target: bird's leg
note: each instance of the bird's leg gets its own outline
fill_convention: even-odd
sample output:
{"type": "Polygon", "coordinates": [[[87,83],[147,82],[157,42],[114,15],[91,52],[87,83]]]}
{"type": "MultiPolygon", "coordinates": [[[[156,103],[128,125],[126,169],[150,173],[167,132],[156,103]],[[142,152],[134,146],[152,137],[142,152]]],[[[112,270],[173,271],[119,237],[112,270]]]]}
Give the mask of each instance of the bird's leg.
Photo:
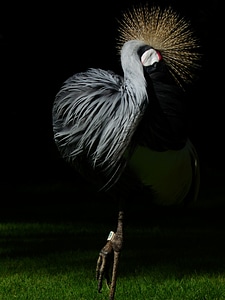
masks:
{"type": "Polygon", "coordinates": [[[98,292],[101,292],[102,286],[103,277],[105,277],[107,284],[110,288],[110,292],[109,299],[113,300],[114,298],[116,286],[117,274],[119,259],[122,248],[123,242],[123,211],[119,211],[118,217],[118,221],[116,233],[110,232],[106,245],[101,249],[97,262],[96,273],[96,277],[98,281],[98,292]],[[111,268],[112,265],[112,270],[111,283],[110,281],[110,277],[109,273],[111,268]]]}
{"type": "MultiPolygon", "coordinates": [[[[110,277],[109,275],[111,264],[113,260],[113,255],[114,255],[111,241],[110,241],[108,237],[106,245],[101,249],[97,262],[96,273],[96,278],[98,281],[98,291],[100,294],[102,287],[103,277],[105,278],[108,286],[110,286],[110,277]]],[[[112,232],[110,232],[110,234],[115,234],[112,232]]]]}
{"type": "Polygon", "coordinates": [[[121,252],[123,244],[123,211],[120,211],[118,217],[118,221],[116,234],[112,237],[112,240],[111,240],[114,253],[113,267],[112,272],[112,279],[110,287],[110,292],[109,299],[111,300],[115,299],[114,298],[116,287],[117,274],[119,259],[121,252]]]}

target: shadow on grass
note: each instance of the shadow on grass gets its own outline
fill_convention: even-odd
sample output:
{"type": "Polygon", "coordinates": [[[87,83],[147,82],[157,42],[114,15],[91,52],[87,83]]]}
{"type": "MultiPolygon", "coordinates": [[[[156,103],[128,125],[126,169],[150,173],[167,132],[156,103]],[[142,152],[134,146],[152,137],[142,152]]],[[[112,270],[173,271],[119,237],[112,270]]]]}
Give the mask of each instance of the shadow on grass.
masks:
{"type": "MultiPolygon", "coordinates": [[[[151,225],[146,226],[146,220],[137,224],[131,224],[126,226],[125,231],[125,241],[122,253],[119,272],[121,276],[125,276],[134,275],[141,272],[150,272],[155,268],[160,268],[162,277],[168,277],[168,270],[174,270],[174,274],[179,277],[197,272],[224,274],[225,266],[225,251],[224,238],[225,228],[214,223],[211,227],[211,221],[207,222],[207,219],[200,219],[191,213],[182,217],[179,213],[179,218],[174,214],[171,218],[171,224],[169,219],[161,218],[157,218],[157,222],[151,221],[151,225]]],[[[85,222],[83,223],[76,222],[72,223],[22,223],[19,222],[15,223],[2,223],[0,229],[0,259],[9,258],[15,259],[28,257],[34,259],[52,255],[56,257],[65,255],[64,268],[69,269],[70,260],[67,267],[67,256],[69,252],[74,258],[76,268],[87,266],[92,262],[93,268],[93,272],[97,260],[98,252],[105,243],[107,235],[110,229],[110,224],[103,225],[85,222]]]]}
{"type": "MultiPolygon", "coordinates": [[[[62,255],[69,252],[75,257],[77,267],[84,267],[86,260],[88,266],[92,260],[94,267],[99,251],[105,243],[109,230],[116,230],[117,216],[117,206],[104,198],[102,194],[94,194],[90,191],[86,191],[85,198],[81,198],[82,185],[76,190],[70,185],[25,186],[18,186],[13,199],[19,202],[8,203],[2,208],[0,214],[0,259],[25,257],[36,258],[51,254],[62,255]]],[[[125,221],[125,240],[119,270],[120,276],[127,276],[142,272],[149,272],[155,268],[160,268],[161,276],[168,277],[168,268],[174,271],[175,276],[180,277],[197,273],[224,274],[225,266],[225,247],[224,240],[225,232],[224,209],[224,187],[222,182],[215,190],[206,184],[200,195],[199,204],[186,208],[152,208],[138,200],[138,206],[134,203],[130,205],[125,221]]],[[[67,267],[65,260],[65,269],[71,268],[69,260],[67,267]]]]}

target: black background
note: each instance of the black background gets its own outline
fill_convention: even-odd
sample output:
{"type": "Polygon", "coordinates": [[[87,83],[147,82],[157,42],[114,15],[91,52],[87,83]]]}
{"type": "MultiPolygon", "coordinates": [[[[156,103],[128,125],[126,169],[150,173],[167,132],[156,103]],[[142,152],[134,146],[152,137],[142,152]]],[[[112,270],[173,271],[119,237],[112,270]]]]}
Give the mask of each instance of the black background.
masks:
{"type": "MultiPolygon", "coordinates": [[[[54,98],[63,82],[70,76],[79,71],[84,71],[90,67],[109,69],[122,74],[119,58],[115,48],[117,33],[117,22],[123,11],[141,1],[115,1],[52,2],[55,4],[45,4],[29,2],[25,4],[9,2],[1,7],[0,14],[1,25],[0,29],[1,99],[1,174],[2,192],[19,184],[34,184],[44,182],[54,182],[71,180],[73,171],[60,157],[53,141],[51,111],[54,98]]],[[[224,52],[223,48],[224,40],[223,21],[224,15],[221,3],[217,0],[212,2],[188,0],[178,1],[156,1],[152,4],[171,5],[184,16],[191,19],[192,24],[200,38],[204,57],[202,62],[203,66],[200,79],[193,88],[192,107],[192,125],[191,136],[199,153],[203,172],[213,170],[224,171],[224,70],[224,52]]]]}

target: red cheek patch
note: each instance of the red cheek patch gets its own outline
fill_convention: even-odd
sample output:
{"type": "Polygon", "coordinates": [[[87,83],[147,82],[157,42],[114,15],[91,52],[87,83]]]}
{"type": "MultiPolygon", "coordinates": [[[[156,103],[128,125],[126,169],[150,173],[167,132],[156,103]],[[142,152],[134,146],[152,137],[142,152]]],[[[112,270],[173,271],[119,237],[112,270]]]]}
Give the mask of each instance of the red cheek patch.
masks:
{"type": "Polygon", "coordinates": [[[156,51],[160,62],[161,59],[162,61],[162,56],[160,52],[158,51],[156,51]]]}

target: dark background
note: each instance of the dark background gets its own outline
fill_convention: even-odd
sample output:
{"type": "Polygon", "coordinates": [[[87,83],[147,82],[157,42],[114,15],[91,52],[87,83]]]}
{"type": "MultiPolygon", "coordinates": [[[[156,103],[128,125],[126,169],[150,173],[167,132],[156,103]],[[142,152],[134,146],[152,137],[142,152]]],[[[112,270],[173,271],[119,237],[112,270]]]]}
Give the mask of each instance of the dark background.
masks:
{"type": "MultiPolygon", "coordinates": [[[[24,4],[16,3],[1,4],[0,15],[0,55],[1,87],[0,91],[1,125],[1,188],[2,200],[17,196],[18,186],[30,186],[42,184],[56,184],[62,182],[79,182],[75,173],[60,157],[53,141],[51,111],[54,98],[63,82],[70,76],[79,71],[84,71],[90,67],[109,69],[122,74],[119,58],[115,48],[117,33],[117,22],[123,11],[140,1],[117,1],[109,1],[55,2],[51,5],[32,2],[24,4]]],[[[224,154],[224,54],[223,46],[224,42],[224,15],[221,3],[217,0],[210,2],[196,0],[170,1],[154,1],[155,4],[171,5],[184,16],[190,18],[193,26],[200,38],[202,46],[203,56],[201,76],[193,88],[191,103],[192,107],[192,127],[190,135],[199,153],[203,176],[219,173],[224,174],[225,161],[224,154]]]]}

